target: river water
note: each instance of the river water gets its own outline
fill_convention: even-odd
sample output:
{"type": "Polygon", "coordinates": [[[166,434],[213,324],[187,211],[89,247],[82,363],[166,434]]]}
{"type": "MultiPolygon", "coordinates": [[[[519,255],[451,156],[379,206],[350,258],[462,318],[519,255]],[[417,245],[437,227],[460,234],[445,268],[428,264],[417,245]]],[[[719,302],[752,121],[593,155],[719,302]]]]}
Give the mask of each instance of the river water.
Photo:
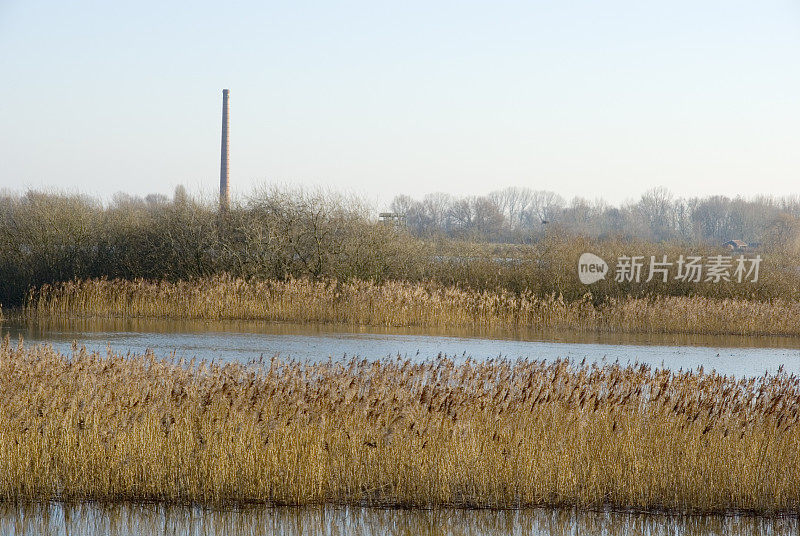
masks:
{"type": "Polygon", "coordinates": [[[493,535],[570,536],[575,535],[620,536],[737,536],[798,534],[800,523],[796,517],[765,518],[740,516],[678,516],[613,512],[583,512],[571,510],[532,509],[517,511],[464,510],[406,510],[344,507],[252,508],[229,510],[212,510],[193,507],[171,507],[129,504],[112,506],[51,504],[31,506],[0,505],[0,534],[9,536],[24,535],[76,536],[81,535],[168,535],[249,536],[253,535],[320,536],[404,536],[408,535],[465,536],[493,535]]]}
{"type": "Polygon", "coordinates": [[[550,360],[565,358],[578,362],[645,363],[655,367],[676,370],[706,370],[739,377],[756,376],[777,371],[781,367],[789,373],[800,374],[800,338],[638,335],[634,334],[590,334],[555,332],[438,332],[433,330],[387,329],[346,326],[301,325],[249,322],[213,322],[150,320],[92,320],[33,323],[12,320],[0,325],[0,332],[14,340],[22,337],[26,344],[48,344],[69,355],[74,341],[92,351],[140,354],[151,348],[158,357],[196,358],[221,362],[245,362],[274,356],[302,361],[338,360],[356,356],[369,359],[402,358],[425,361],[443,355],[460,361],[469,357],[480,360],[494,358],[550,360]]]}

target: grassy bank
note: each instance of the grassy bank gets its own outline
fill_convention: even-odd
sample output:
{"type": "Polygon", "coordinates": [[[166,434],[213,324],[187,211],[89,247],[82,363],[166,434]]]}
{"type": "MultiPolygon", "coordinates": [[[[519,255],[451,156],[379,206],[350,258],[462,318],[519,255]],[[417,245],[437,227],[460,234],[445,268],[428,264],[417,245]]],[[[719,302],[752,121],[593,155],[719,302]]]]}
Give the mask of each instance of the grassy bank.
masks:
{"type": "Polygon", "coordinates": [[[558,329],[589,331],[792,336],[800,334],[800,302],[776,299],[761,301],[738,299],[672,296],[608,299],[596,305],[589,294],[582,300],[567,301],[555,296],[540,298],[530,292],[478,291],[432,283],[389,282],[381,284],[355,280],[348,283],[302,279],[251,281],[222,276],[181,282],[159,282],[115,280],[91,280],[44,286],[30,294],[24,313],[31,319],[73,316],[88,318],[124,318],[223,319],[339,323],[380,326],[411,326],[447,328],[558,329]]]}
{"type": "Polygon", "coordinates": [[[0,498],[8,500],[147,500],[196,503],[253,502],[297,505],[331,503],[415,506],[510,507],[541,505],[577,505],[701,512],[740,510],[764,513],[800,510],[800,385],[797,378],[781,375],[738,381],[712,374],[672,374],[641,367],[571,368],[567,363],[499,362],[455,364],[446,360],[421,365],[403,361],[302,364],[272,362],[261,366],[192,364],[80,352],[69,358],[43,347],[25,348],[4,343],[0,351],[0,498]]]}

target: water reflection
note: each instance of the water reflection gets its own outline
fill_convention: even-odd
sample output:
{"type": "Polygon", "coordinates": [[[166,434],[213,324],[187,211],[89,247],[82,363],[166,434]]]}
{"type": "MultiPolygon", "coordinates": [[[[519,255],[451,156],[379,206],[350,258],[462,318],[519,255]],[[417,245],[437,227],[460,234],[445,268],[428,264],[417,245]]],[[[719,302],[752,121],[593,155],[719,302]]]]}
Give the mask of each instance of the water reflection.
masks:
{"type": "Polygon", "coordinates": [[[0,325],[0,332],[14,339],[21,337],[29,344],[46,343],[63,353],[70,354],[72,341],[76,340],[90,351],[104,352],[109,348],[118,353],[142,353],[151,348],[158,357],[176,357],[245,362],[274,356],[310,362],[356,356],[371,359],[400,357],[423,360],[445,355],[460,360],[465,358],[486,359],[500,356],[512,359],[554,360],[560,358],[591,362],[647,363],[654,367],[687,370],[702,367],[738,377],[759,376],[767,372],[774,373],[781,365],[788,373],[800,373],[800,340],[792,338],[697,337],[653,335],[587,334],[558,332],[520,333],[469,332],[425,330],[368,328],[361,326],[302,325],[256,322],[210,322],[133,319],[129,320],[76,320],[35,323],[11,320],[0,325]]]}
{"type": "Polygon", "coordinates": [[[475,511],[453,510],[398,510],[334,507],[304,508],[251,508],[231,510],[212,510],[194,507],[167,507],[155,505],[126,505],[104,506],[92,504],[67,505],[59,504],[20,506],[5,504],[0,506],[0,533],[7,535],[51,535],[55,536],[104,535],[130,536],[142,534],[163,535],[225,535],[236,536],[270,534],[289,535],[345,535],[362,536],[385,535],[449,535],[472,536],[495,534],[559,535],[587,534],[608,536],[625,535],[671,536],[690,535],[770,535],[797,534],[800,524],[797,518],[766,518],[735,516],[673,516],[602,512],[580,512],[572,510],[475,511]]]}
{"type": "Polygon", "coordinates": [[[230,334],[307,335],[330,335],[421,336],[539,342],[551,342],[645,346],[690,346],[722,348],[771,348],[800,349],[800,337],[639,333],[582,332],[560,330],[465,328],[389,327],[334,324],[305,324],[258,321],[230,320],[218,321],[143,318],[55,318],[30,321],[20,318],[18,311],[4,312],[8,316],[0,326],[3,332],[13,337],[20,335],[35,339],[47,336],[98,333],[201,334],[205,333],[230,334]]]}

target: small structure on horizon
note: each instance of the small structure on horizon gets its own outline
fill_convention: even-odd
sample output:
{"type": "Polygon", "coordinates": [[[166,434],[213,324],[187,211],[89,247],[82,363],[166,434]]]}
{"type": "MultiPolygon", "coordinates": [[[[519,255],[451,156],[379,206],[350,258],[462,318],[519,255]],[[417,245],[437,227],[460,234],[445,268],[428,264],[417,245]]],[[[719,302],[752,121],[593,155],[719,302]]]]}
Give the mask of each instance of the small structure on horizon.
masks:
{"type": "Polygon", "coordinates": [[[405,223],[405,214],[403,214],[392,212],[380,212],[379,217],[381,222],[388,225],[395,225],[399,226],[405,223]]]}
{"type": "Polygon", "coordinates": [[[220,207],[221,211],[228,211],[230,204],[229,169],[229,103],[230,89],[223,89],[222,123],[221,144],[220,184],[220,207]]]}
{"type": "Polygon", "coordinates": [[[724,243],[723,246],[728,248],[733,251],[744,251],[750,248],[749,247],[748,244],[740,240],[733,239],[735,240],[730,240],[724,243]]]}

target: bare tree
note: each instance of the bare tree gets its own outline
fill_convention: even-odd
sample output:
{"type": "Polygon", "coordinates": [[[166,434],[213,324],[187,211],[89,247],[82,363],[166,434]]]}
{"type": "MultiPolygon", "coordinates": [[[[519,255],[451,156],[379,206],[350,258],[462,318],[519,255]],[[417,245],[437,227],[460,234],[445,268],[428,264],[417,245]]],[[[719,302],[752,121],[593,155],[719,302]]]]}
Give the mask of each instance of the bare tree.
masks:
{"type": "Polygon", "coordinates": [[[533,191],[528,207],[521,218],[529,228],[536,228],[542,224],[557,221],[565,206],[565,202],[563,198],[554,192],[548,191],[533,191]]]}
{"type": "Polygon", "coordinates": [[[509,187],[504,189],[491,192],[488,196],[495,204],[500,212],[506,219],[511,229],[520,229],[526,222],[525,214],[530,210],[534,197],[534,193],[531,189],[523,187],[509,187]]]}
{"type": "Polygon", "coordinates": [[[666,188],[658,187],[649,190],[643,194],[641,198],[634,208],[638,213],[649,230],[650,237],[657,241],[667,240],[677,235],[677,217],[676,204],[671,193],[666,188]]]}

